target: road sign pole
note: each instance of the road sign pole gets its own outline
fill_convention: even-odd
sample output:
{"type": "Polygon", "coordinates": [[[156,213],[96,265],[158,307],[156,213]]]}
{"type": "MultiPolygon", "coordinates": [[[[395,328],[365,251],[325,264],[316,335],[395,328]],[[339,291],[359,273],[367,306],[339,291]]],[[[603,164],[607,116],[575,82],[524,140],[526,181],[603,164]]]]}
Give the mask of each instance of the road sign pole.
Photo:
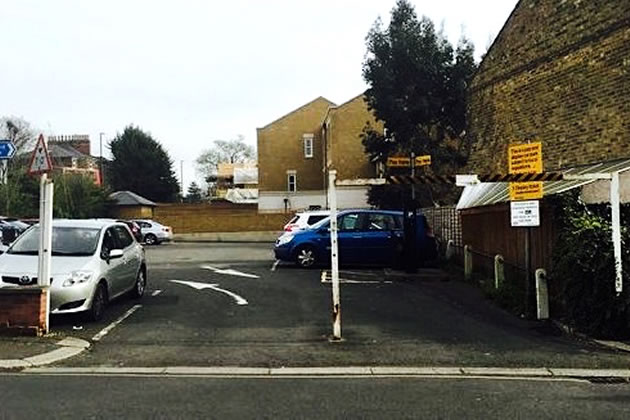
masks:
{"type": "Polygon", "coordinates": [[[340,298],[339,275],[338,242],[337,209],[336,184],[336,170],[329,170],[328,194],[330,209],[330,229],[331,251],[332,294],[333,304],[332,314],[333,322],[333,340],[341,340],[341,313],[340,298]]]}

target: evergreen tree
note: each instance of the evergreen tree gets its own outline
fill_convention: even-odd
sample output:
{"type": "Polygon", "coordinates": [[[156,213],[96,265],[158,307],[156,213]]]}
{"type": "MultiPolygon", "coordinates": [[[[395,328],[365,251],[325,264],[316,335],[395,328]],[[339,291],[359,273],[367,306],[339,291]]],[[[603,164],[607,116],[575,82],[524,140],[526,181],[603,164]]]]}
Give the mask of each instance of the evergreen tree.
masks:
{"type": "Polygon", "coordinates": [[[118,135],[109,145],[113,156],[112,161],[108,163],[109,181],[114,191],[129,190],[153,201],[162,202],[173,202],[177,200],[179,189],[179,185],[173,169],[173,161],[161,145],[149,134],[134,126],[127,126],[123,133],[118,135]]]}
{"type": "Polygon", "coordinates": [[[186,197],[186,201],[192,203],[198,203],[202,201],[202,193],[201,189],[197,184],[196,182],[192,182],[189,187],[187,193],[186,197]]]}

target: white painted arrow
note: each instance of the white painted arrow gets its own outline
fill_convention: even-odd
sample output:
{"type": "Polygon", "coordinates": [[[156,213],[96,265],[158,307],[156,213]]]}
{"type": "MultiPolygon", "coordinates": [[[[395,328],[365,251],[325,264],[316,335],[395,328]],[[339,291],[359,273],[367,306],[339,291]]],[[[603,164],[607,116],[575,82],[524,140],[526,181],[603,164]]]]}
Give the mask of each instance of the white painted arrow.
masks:
{"type": "Polygon", "coordinates": [[[218,287],[218,284],[211,284],[198,282],[177,280],[169,280],[172,282],[181,284],[189,286],[198,290],[211,289],[228,295],[234,298],[237,305],[247,305],[249,302],[242,297],[232,292],[218,287]]]}
{"type": "Polygon", "coordinates": [[[257,275],[246,273],[231,269],[221,269],[214,267],[206,265],[200,267],[203,269],[213,271],[214,273],[221,274],[237,276],[251,278],[259,278],[259,276],[257,275]]]}

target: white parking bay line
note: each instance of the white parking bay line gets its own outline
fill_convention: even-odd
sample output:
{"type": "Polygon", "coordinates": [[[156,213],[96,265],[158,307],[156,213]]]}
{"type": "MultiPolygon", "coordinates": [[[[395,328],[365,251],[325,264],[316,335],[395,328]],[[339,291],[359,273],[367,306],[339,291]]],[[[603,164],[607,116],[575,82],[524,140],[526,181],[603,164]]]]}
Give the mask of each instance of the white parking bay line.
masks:
{"type": "Polygon", "coordinates": [[[93,342],[99,341],[123,321],[130,316],[135,312],[143,306],[141,304],[137,304],[131,308],[120,317],[116,320],[110,324],[98,333],[91,338],[93,342]]]}
{"type": "Polygon", "coordinates": [[[271,269],[272,272],[277,270],[276,269],[277,267],[280,262],[280,260],[276,260],[272,266],[271,269]]]}
{"type": "Polygon", "coordinates": [[[161,292],[162,294],[162,290],[156,290],[152,292],[151,296],[154,297],[160,294],[161,292]]]}

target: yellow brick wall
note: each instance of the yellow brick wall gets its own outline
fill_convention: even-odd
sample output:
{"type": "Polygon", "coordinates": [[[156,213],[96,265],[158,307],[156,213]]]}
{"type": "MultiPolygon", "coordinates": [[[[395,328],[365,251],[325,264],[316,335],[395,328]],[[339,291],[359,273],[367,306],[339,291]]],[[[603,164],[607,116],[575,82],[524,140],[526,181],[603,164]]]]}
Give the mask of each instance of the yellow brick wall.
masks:
{"type": "Polygon", "coordinates": [[[331,110],[329,114],[329,128],[327,134],[328,160],[330,164],[330,169],[337,169],[337,179],[371,178],[375,176],[375,168],[365,152],[361,139],[361,133],[368,122],[377,131],[383,131],[383,124],[375,119],[372,113],[368,110],[364,95],[361,95],[331,110]]]}
{"type": "Polygon", "coordinates": [[[248,232],[271,231],[281,231],[284,226],[293,215],[289,213],[269,213],[259,214],[256,208],[218,208],[211,204],[172,204],[157,206],[154,211],[154,220],[173,228],[174,234],[187,233],[220,232],[248,232]]]}
{"type": "Polygon", "coordinates": [[[150,207],[132,206],[116,207],[112,210],[114,218],[125,219],[149,219],[153,218],[153,209],[150,207]]]}
{"type": "Polygon", "coordinates": [[[324,176],[322,172],[323,165],[322,150],[321,123],[329,107],[335,104],[324,98],[320,97],[313,101],[262,128],[257,129],[257,141],[259,176],[259,191],[287,191],[287,170],[295,170],[297,174],[297,192],[307,190],[322,190],[324,186],[323,182],[324,176]],[[313,146],[314,158],[304,158],[303,134],[314,134],[313,146]]]}

